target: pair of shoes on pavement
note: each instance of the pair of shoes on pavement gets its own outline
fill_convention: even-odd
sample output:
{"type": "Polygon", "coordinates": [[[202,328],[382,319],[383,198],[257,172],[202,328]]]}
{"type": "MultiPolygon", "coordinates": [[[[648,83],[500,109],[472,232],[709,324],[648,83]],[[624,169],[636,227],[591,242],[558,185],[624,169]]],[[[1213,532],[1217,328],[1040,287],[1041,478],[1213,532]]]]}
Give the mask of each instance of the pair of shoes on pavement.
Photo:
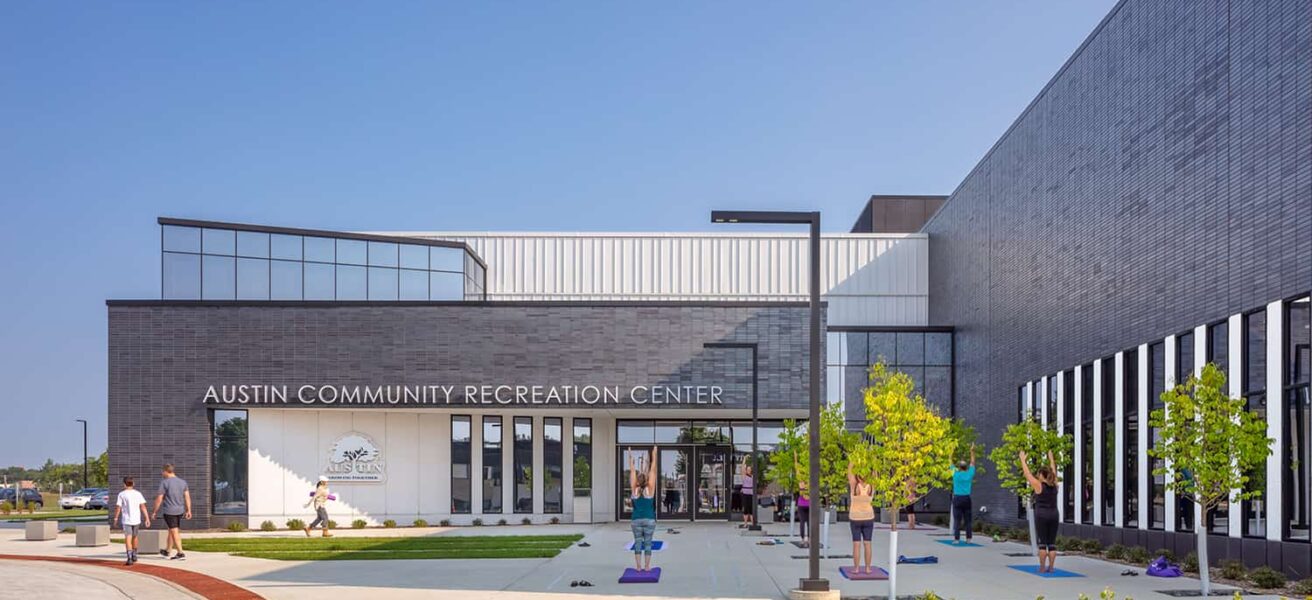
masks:
{"type": "Polygon", "coordinates": [[[162,550],[159,552],[161,556],[168,558],[171,560],[185,560],[186,556],[182,551],[170,556],[168,550],[162,550]]]}
{"type": "Polygon", "coordinates": [[[592,583],[586,580],[577,580],[570,583],[570,587],[593,587],[592,583]]]}

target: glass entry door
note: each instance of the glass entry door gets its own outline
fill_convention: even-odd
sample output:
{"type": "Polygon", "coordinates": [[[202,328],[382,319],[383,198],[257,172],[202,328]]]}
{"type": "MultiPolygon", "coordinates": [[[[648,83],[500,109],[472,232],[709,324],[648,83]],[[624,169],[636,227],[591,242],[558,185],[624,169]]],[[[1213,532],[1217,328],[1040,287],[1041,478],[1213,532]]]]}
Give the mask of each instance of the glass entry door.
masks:
{"type": "Polygon", "coordinates": [[[691,518],[691,512],[689,488],[692,449],[681,447],[661,447],[658,452],[660,457],[658,468],[658,518],[683,519],[691,518]]]}
{"type": "Polygon", "coordinates": [[[696,519],[727,519],[730,500],[728,481],[730,466],[730,451],[726,448],[702,447],[696,449],[697,464],[696,479],[697,490],[696,519]]]}
{"type": "MultiPolygon", "coordinates": [[[[680,446],[661,446],[657,448],[656,509],[658,519],[696,519],[711,520],[728,518],[729,502],[729,475],[731,452],[727,447],[680,446]]],[[[620,462],[620,519],[629,519],[632,513],[632,492],[629,479],[630,460],[635,458],[639,470],[647,469],[646,459],[651,453],[651,446],[621,446],[618,453],[620,462]]]]}

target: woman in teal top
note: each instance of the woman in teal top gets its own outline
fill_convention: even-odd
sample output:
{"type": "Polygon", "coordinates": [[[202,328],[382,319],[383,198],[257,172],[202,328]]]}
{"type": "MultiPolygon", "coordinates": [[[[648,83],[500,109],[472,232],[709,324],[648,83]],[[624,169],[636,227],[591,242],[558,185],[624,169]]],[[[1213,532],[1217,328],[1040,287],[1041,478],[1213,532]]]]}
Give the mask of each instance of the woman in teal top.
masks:
{"type": "Polygon", "coordinates": [[[634,537],[633,547],[635,566],[639,572],[650,570],[653,537],[656,523],[656,516],[654,495],[656,472],[656,447],[653,448],[645,471],[639,473],[636,453],[630,455],[630,487],[632,491],[632,504],[631,527],[634,537]]]}

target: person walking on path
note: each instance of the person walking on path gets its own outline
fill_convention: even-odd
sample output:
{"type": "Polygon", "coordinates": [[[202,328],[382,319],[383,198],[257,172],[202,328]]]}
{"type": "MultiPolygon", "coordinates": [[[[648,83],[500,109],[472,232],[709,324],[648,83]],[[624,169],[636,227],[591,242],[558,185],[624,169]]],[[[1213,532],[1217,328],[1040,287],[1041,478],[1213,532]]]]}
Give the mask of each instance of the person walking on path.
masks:
{"type": "Polygon", "coordinates": [[[917,525],[915,498],[916,483],[914,479],[910,479],[907,483],[907,496],[908,502],[904,509],[907,516],[908,526],[912,530],[916,529],[917,525]]]}
{"type": "Polygon", "coordinates": [[[808,532],[810,505],[808,484],[801,475],[800,467],[796,453],[794,456],[794,468],[799,490],[796,507],[796,517],[800,525],[801,548],[809,547],[808,532]]]}
{"type": "Polygon", "coordinates": [[[307,537],[311,537],[311,530],[318,526],[322,526],[322,537],[333,537],[329,531],[328,518],[326,503],[331,500],[335,502],[336,496],[328,492],[328,481],[326,477],[320,476],[315,490],[311,492],[311,498],[304,506],[308,509],[312,504],[317,516],[304,530],[307,537]]]}
{"type": "Polygon", "coordinates": [[[1055,545],[1059,522],[1057,506],[1057,480],[1055,459],[1051,451],[1048,452],[1048,465],[1039,468],[1037,475],[1032,473],[1029,468],[1026,453],[1021,450],[1019,457],[1024,476],[1035,493],[1033,505],[1039,562],[1039,572],[1053,572],[1057,551],[1055,545]]]}
{"type": "Polygon", "coordinates": [[[168,557],[171,549],[176,549],[176,553],[171,556],[172,560],[185,560],[181,539],[180,526],[182,519],[192,519],[192,501],[186,481],[176,476],[173,464],[165,464],[162,468],[162,479],[155,499],[152,517],[157,519],[162,510],[168,531],[167,548],[160,551],[161,556],[168,557]]]}
{"type": "Polygon", "coordinates": [[[753,524],[754,502],[754,484],[752,468],[751,464],[746,464],[741,489],[741,500],[745,524],[748,528],[753,524]]]}
{"type": "Polygon", "coordinates": [[[656,525],[656,516],[654,494],[656,474],[656,447],[653,446],[646,471],[638,472],[639,463],[636,455],[631,454],[629,472],[632,501],[631,529],[634,537],[633,547],[635,566],[638,571],[648,571],[651,565],[652,541],[656,525]]]}
{"type": "Polygon", "coordinates": [[[854,474],[852,466],[849,461],[847,474],[850,498],[849,505],[849,522],[853,545],[853,569],[860,573],[860,560],[864,549],[865,574],[873,573],[871,563],[873,559],[872,542],[875,516],[872,501],[872,487],[860,477],[854,474]]]}
{"type": "Polygon", "coordinates": [[[972,443],[970,451],[970,460],[968,464],[963,460],[958,462],[956,471],[952,473],[953,493],[951,507],[954,521],[953,536],[954,542],[960,542],[960,531],[964,529],[967,543],[971,542],[973,537],[972,522],[972,491],[973,481],[976,474],[976,454],[975,447],[972,443]]]}
{"type": "Polygon", "coordinates": [[[127,557],[125,565],[130,566],[137,561],[138,538],[139,530],[143,523],[145,527],[150,528],[150,518],[147,512],[146,500],[142,494],[134,488],[134,482],[132,477],[123,477],[124,488],[117,496],[113,522],[120,523],[124,533],[125,548],[127,557]]]}

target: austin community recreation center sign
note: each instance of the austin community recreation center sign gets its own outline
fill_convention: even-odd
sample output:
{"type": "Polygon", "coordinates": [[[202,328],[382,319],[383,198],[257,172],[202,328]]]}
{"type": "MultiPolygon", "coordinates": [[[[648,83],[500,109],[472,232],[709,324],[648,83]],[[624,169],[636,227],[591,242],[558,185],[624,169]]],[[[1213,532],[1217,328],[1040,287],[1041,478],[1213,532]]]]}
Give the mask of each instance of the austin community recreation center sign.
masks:
{"type": "Polygon", "coordinates": [[[718,385],[687,385],[679,386],[657,385],[614,386],[606,385],[397,385],[298,385],[239,384],[241,385],[209,385],[202,398],[205,404],[232,405],[418,405],[441,406],[488,405],[559,405],[563,406],[634,405],[722,405],[723,387],[718,385]]]}

